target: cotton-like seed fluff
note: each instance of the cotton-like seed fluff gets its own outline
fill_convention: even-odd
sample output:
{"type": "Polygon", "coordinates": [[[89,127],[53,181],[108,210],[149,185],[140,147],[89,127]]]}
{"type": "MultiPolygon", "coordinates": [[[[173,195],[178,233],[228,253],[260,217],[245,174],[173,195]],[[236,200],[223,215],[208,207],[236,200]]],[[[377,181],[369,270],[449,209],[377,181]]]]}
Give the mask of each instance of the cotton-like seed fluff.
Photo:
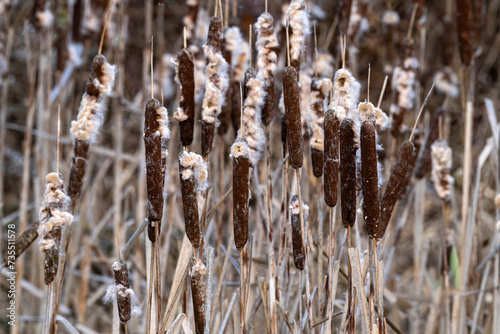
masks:
{"type": "Polygon", "coordinates": [[[450,196],[454,180],[450,173],[452,162],[452,151],[445,140],[439,139],[434,142],[431,147],[432,155],[432,179],[437,195],[443,200],[448,200],[450,196]]]}
{"type": "Polygon", "coordinates": [[[261,80],[253,78],[249,80],[247,84],[248,94],[244,103],[243,122],[243,137],[246,139],[251,150],[251,157],[252,165],[255,166],[260,159],[265,143],[265,136],[261,121],[261,109],[264,103],[265,93],[264,88],[264,84],[261,80]]]}
{"type": "Polygon", "coordinates": [[[300,68],[301,58],[305,48],[307,35],[310,35],[311,25],[306,5],[304,0],[293,0],[290,4],[287,11],[287,15],[289,26],[291,30],[289,39],[290,49],[290,65],[296,69],[298,75],[300,68]]]}

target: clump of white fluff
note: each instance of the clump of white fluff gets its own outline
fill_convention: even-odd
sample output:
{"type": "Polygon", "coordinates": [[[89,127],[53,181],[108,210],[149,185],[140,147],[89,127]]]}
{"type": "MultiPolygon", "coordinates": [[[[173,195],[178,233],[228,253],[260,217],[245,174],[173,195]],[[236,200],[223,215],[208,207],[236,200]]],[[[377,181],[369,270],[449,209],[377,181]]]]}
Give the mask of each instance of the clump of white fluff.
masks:
{"type": "MultiPolygon", "coordinates": [[[[188,115],[183,109],[179,106],[176,110],[173,115],[174,119],[180,122],[187,120],[189,116],[188,115]]],[[[177,58],[172,58],[170,59],[171,65],[172,63],[175,67],[175,73],[176,71],[175,78],[175,82],[180,85],[179,76],[179,66],[180,64],[177,58]]],[[[180,102],[181,104],[184,98],[184,94],[180,94],[180,102]]]]}
{"type": "Polygon", "coordinates": [[[117,299],[117,294],[123,297],[127,296],[131,296],[131,318],[135,318],[142,315],[142,303],[140,303],[139,298],[131,288],[126,288],[121,284],[115,285],[117,284],[113,284],[108,286],[105,294],[102,299],[103,303],[107,304],[112,302],[117,299]]]}
{"type": "Polygon", "coordinates": [[[384,12],[382,16],[382,20],[383,24],[388,25],[394,26],[399,24],[400,20],[400,16],[399,15],[396,11],[388,10],[384,12]]]}
{"type": "Polygon", "coordinates": [[[381,108],[375,107],[374,112],[375,110],[375,118],[376,124],[379,128],[380,131],[384,131],[386,129],[390,126],[389,119],[389,118],[387,115],[381,108]]]}
{"type": "Polygon", "coordinates": [[[352,75],[348,69],[338,69],[335,75],[333,89],[333,99],[330,108],[334,110],[337,117],[340,121],[348,117],[352,118],[356,122],[358,118],[356,106],[358,102],[361,85],[352,75]]]}
{"type": "Polygon", "coordinates": [[[259,17],[255,26],[257,33],[256,47],[258,51],[257,58],[257,78],[267,83],[270,78],[273,77],[277,67],[277,60],[278,60],[276,51],[279,47],[278,41],[273,25],[273,17],[268,13],[262,13],[259,17]]]}
{"type": "Polygon", "coordinates": [[[243,38],[240,29],[237,27],[231,27],[226,30],[225,35],[225,47],[231,54],[231,66],[233,69],[233,74],[235,82],[242,82],[244,79],[244,75],[247,68],[248,52],[248,44],[243,38]]]}
{"type": "MultiPolygon", "coordinates": [[[[295,215],[299,215],[300,213],[300,209],[299,200],[298,196],[293,196],[292,198],[289,206],[290,214],[295,215]]],[[[306,221],[309,215],[309,207],[302,201],[303,218],[305,222],[306,221]]]]}
{"type": "Polygon", "coordinates": [[[206,123],[215,124],[218,116],[221,112],[221,108],[224,102],[225,97],[225,93],[228,88],[229,83],[228,70],[228,65],[223,57],[221,52],[216,51],[211,45],[206,44],[203,47],[207,61],[207,65],[205,71],[206,82],[205,83],[205,92],[202,109],[202,120],[206,123]]]}
{"type": "Polygon", "coordinates": [[[440,139],[435,141],[431,146],[432,166],[432,172],[431,174],[435,189],[439,197],[444,200],[448,199],[451,193],[452,187],[454,182],[454,178],[450,175],[450,171],[452,163],[452,151],[445,140],[440,139]]]}
{"type": "Polygon", "coordinates": [[[197,274],[201,275],[205,275],[207,271],[207,269],[206,267],[200,259],[196,258],[192,267],[190,268],[189,273],[190,277],[194,277],[197,274]]]}
{"type": "Polygon", "coordinates": [[[324,125],[325,103],[326,98],[331,89],[332,84],[330,79],[326,78],[315,80],[311,81],[313,86],[311,90],[308,118],[312,133],[310,143],[311,147],[320,151],[324,151],[324,125]]]}
{"type": "Polygon", "coordinates": [[[231,159],[242,157],[244,157],[250,159],[251,157],[251,151],[246,140],[244,138],[240,138],[243,140],[236,140],[231,147],[230,156],[231,159]]]}
{"type": "Polygon", "coordinates": [[[319,52],[316,59],[315,71],[317,72],[317,76],[319,77],[328,78],[332,78],[334,74],[334,65],[335,61],[333,56],[329,53],[323,52],[319,52]]]}
{"type": "Polygon", "coordinates": [[[359,0],[353,0],[352,2],[348,25],[348,30],[347,35],[349,39],[354,38],[358,33],[362,32],[368,28],[368,24],[365,17],[366,9],[362,8],[365,4],[361,4],[359,0]]]}
{"type": "Polygon", "coordinates": [[[182,174],[183,181],[187,179],[194,175],[198,191],[204,190],[208,188],[208,165],[200,155],[192,152],[183,151],[180,156],[180,162],[181,166],[185,168],[182,174]]]}
{"type": "MultiPolygon", "coordinates": [[[[51,232],[54,227],[63,226],[69,226],[73,220],[73,216],[68,212],[70,200],[69,196],[67,196],[63,189],[63,182],[58,173],[49,173],[46,177],[47,184],[45,191],[44,198],[39,211],[39,220],[40,222],[38,230],[39,235],[43,238],[47,233],[51,232]]],[[[41,242],[42,247],[47,248],[47,246],[41,242]]]]}
{"type": "Polygon", "coordinates": [[[437,91],[450,97],[454,98],[458,96],[459,90],[458,86],[459,82],[458,78],[451,68],[446,66],[435,74],[434,79],[437,91]]]}
{"type": "Polygon", "coordinates": [[[161,152],[162,158],[166,158],[168,156],[167,143],[168,139],[170,139],[170,131],[169,124],[168,113],[167,109],[163,106],[159,107],[161,108],[156,109],[158,128],[159,133],[160,133],[162,145],[161,146],[161,152]]]}
{"type": "Polygon", "coordinates": [[[248,94],[246,100],[244,101],[243,122],[243,136],[247,141],[251,151],[251,162],[255,167],[261,156],[265,142],[265,135],[261,121],[261,111],[264,101],[265,94],[263,81],[253,78],[247,82],[248,94]]]}
{"type": "Polygon", "coordinates": [[[195,36],[198,41],[203,41],[207,39],[210,17],[208,13],[205,9],[199,7],[196,25],[196,32],[195,36]]]}
{"type": "Polygon", "coordinates": [[[398,109],[391,108],[396,114],[399,113],[399,108],[403,108],[409,110],[413,108],[416,95],[415,94],[415,82],[416,76],[415,71],[419,66],[417,58],[410,57],[405,59],[402,65],[397,65],[394,69],[392,81],[392,89],[398,94],[397,101],[397,105],[398,109]]]}
{"type": "Polygon", "coordinates": [[[74,140],[78,140],[87,141],[91,143],[95,142],[99,129],[103,122],[104,116],[105,103],[104,98],[111,92],[114,85],[116,71],[116,67],[105,61],[101,67],[101,76],[94,78],[92,84],[99,89],[99,96],[92,96],[85,93],[82,98],[77,119],[71,123],[71,133],[74,140]]]}
{"type": "Polygon", "coordinates": [[[37,25],[42,28],[49,28],[52,24],[54,20],[54,16],[51,11],[47,8],[45,10],[37,12],[35,16],[37,20],[37,25]]]}
{"type": "Polygon", "coordinates": [[[301,52],[303,52],[305,47],[306,37],[310,34],[311,26],[309,16],[306,5],[304,0],[293,0],[290,4],[287,11],[287,16],[289,24],[291,31],[289,42],[290,46],[290,57],[292,61],[300,61],[301,52]]]}
{"type": "Polygon", "coordinates": [[[374,105],[370,102],[360,102],[358,106],[358,112],[362,122],[369,121],[375,121],[376,119],[376,113],[374,105]]]}

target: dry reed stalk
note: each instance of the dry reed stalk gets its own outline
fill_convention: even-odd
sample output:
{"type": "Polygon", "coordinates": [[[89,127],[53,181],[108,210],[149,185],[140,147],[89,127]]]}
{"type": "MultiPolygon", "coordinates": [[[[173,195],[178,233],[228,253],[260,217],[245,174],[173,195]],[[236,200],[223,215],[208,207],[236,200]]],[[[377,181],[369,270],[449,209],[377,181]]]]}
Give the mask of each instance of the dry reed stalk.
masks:
{"type": "Polygon", "coordinates": [[[193,302],[195,325],[196,334],[200,334],[204,333],[205,323],[205,310],[206,288],[203,278],[206,274],[206,267],[200,259],[194,258],[189,273],[191,280],[191,286],[193,302]]]}
{"type": "Polygon", "coordinates": [[[174,112],[174,118],[179,122],[181,143],[184,147],[191,145],[193,139],[195,110],[195,89],[194,66],[194,60],[192,52],[188,49],[184,48],[178,53],[177,58],[174,63],[176,66],[176,80],[180,86],[180,100],[178,109],[174,112]]]}
{"type": "Polygon", "coordinates": [[[246,245],[248,238],[249,201],[249,179],[250,157],[250,148],[244,138],[238,137],[231,148],[231,156],[233,163],[233,213],[234,237],[236,248],[240,251],[246,245]]]}
{"type": "Polygon", "coordinates": [[[405,141],[401,146],[395,162],[382,199],[380,213],[380,223],[376,231],[374,231],[374,236],[377,238],[382,238],[385,233],[395,205],[401,193],[405,189],[402,189],[407,172],[409,162],[412,158],[415,148],[413,142],[409,141],[405,141]]]}
{"type": "Polygon", "coordinates": [[[311,129],[312,132],[310,141],[311,151],[311,159],[314,176],[318,178],[322,176],[324,167],[325,133],[324,129],[325,113],[325,101],[329,92],[330,92],[332,85],[330,79],[326,78],[321,79],[315,76],[311,81],[310,90],[311,90],[309,102],[309,112],[308,116],[311,129]]]}
{"type": "Polygon", "coordinates": [[[339,134],[340,144],[340,168],[341,190],[341,198],[342,220],[344,227],[346,228],[354,226],[356,218],[356,156],[357,146],[355,136],[355,122],[350,118],[345,118],[340,124],[339,134]]]}
{"type": "Polygon", "coordinates": [[[301,271],[305,269],[305,263],[306,259],[305,248],[303,242],[305,238],[302,233],[302,229],[301,225],[299,196],[294,194],[291,199],[289,208],[290,212],[291,221],[292,229],[292,241],[294,261],[295,267],[301,271]]]}
{"type": "Polygon", "coordinates": [[[300,67],[306,40],[311,31],[311,25],[307,8],[307,6],[304,0],[292,0],[287,10],[286,14],[289,26],[291,30],[290,37],[290,45],[289,52],[290,60],[288,65],[294,67],[298,79],[300,72],[300,67]]]}
{"type": "Polygon", "coordinates": [[[301,122],[299,97],[298,74],[294,67],[288,66],[283,71],[283,85],[285,109],[286,129],[289,158],[291,166],[296,169],[300,168],[303,163],[303,148],[301,132],[301,122]]]}
{"type": "Polygon", "coordinates": [[[198,15],[199,5],[199,0],[186,0],[187,12],[183,18],[183,24],[186,28],[186,42],[187,46],[194,44],[196,37],[196,32],[198,15]]]}
{"type": "Polygon", "coordinates": [[[228,77],[227,64],[222,55],[222,42],[223,38],[221,17],[213,16],[210,21],[207,43],[203,46],[207,63],[205,71],[205,76],[207,79],[205,85],[205,94],[203,99],[202,114],[202,156],[206,157],[212,149],[217,117],[221,114],[221,109],[224,102],[225,94],[229,84],[228,77]]]}
{"type": "Polygon", "coordinates": [[[438,139],[439,135],[439,126],[440,120],[445,114],[445,109],[441,108],[436,111],[434,115],[431,123],[429,126],[429,131],[427,135],[425,144],[419,160],[416,166],[415,172],[415,176],[418,180],[422,178],[429,172],[431,165],[431,147],[434,142],[438,139]]]}
{"type": "MultiPolygon", "coordinates": [[[[325,125],[324,154],[324,195],[325,203],[331,208],[335,207],[337,203],[338,188],[339,166],[340,159],[339,154],[340,147],[339,144],[339,130],[340,122],[338,118],[337,118],[333,109],[328,109],[325,114],[324,127],[325,125]]],[[[329,212],[332,216],[332,211],[329,212]]]]}
{"type": "Polygon", "coordinates": [[[457,29],[459,49],[461,58],[463,64],[467,66],[471,64],[473,56],[473,50],[472,35],[473,31],[472,22],[473,17],[472,10],[472,2],[476,2],[469,0],[456,0],[456,25],[457,29]]]}
{"type": "Polygon", "coordinates": [[[257,33],[256,47],[258,52],[257,59],[257,78],[263,81],[264,83],[265,96],[261,114],[261,118],[262,122],[266,127],[270,124],[274,117],[275,104],[274,85],[274,77],[276,70],[278,58],[277,53],[279,49],[279,45],[273,24],[273,16],[266,12],[260,15],[255,26],[257,33]]]}
{"type": "Polygon", "coordinates": [[[74,203],[79,198],[81,191],[90,151],[90,145],[95,142],[100,127],[104,118],[104,110],[105,106],[104,99],[111,91],[114,84],[116,68],[108,63],[103,55],[98,55],[93,58],[90,76],[87,82],[85,92],[82,99],[77,120],[72,122],[71,132],[73,139],[73,155],[68,186],[68,193],[74,203]]]}
{"type": "Polygon", "coordinates": [[[207,183],[208,175],[207,166],[203,159],[200,155],[184,151],[180,154],[179,161],[179,168],[183,207],[185,225],[186,233],[194,248],[197,249],[201,246],[202,230],[198,209],[197,192],[200,191],[205,190],[208,185],[207,183]]]}

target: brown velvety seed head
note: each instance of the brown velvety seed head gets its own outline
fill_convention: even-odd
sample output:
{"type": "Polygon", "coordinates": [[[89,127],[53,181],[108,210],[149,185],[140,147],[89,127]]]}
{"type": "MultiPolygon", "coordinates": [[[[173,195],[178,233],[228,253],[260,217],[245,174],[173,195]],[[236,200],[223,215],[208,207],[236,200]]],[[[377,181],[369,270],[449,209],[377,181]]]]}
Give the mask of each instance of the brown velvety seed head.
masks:
{"type": "MultiPolygon", "coordinates": [[[[249,208],[249,174],[250,160],[249,156],[244,156],[234,157],[232,158],[233,170],[233,213],[234,235],[235,245],[238,250],[240,250],[246,245],[248,238],[249,208]]],[[[244,138],[241,137],[236,139],[235,144],[240,143],[243,145],[247,145],[247,149],[250,150],[244,138]]]]}
{"type": "Polygon", "coordinates": [[[196,250],[200,245],[201,234],[201,230],[199,218],[197,198],[195,188],[196,190],[196,184],[195,179],[193,174],[189,179],[184,180],[182,176],[183,172],[186,168],[180,164],[179,167],[180,179],[183,207],[185,226],[186,233],[193,246],[196,250]]]}
{"type": "Polygon", "coordinates": [[[325,202],[328,206],[333,207],[337,204],[339,170],[339,129],[340,123],[333,110],[329,109],[325,114],[325,121],[324,162],[324,196],[325,202]]]}
{"type": "Polygon", "coordinates": [[[345,118],[340,124],[340,167],[341,189],[341,202],[342,220],[344,227],[353,226],[356,218],[356,152],[355,135],[353,127],[355,122],[349,118],[345,118]]]}
{"type": "MultiPolygon", "coordinates": [[[[303,241],[301,225],[300,218],[300,213],[296,214],[291,213],[292,237],[292,242],[294,259],[294,263],[297,269],[304,270],[305,266],[305,250],[303,245],[303,241]]],[[[300,201],[298,195],[293,195],[291,201],[292,206],[300,201]]]]}
{"type": "Polygon", "coordinates": [[[186,113],[188,117],[186,120],[179,122],[180,130],[180,136],[183,147],[191,145],[193,138],[195,111],[195,88],[193,54],[187,49],[183,49],[178,53],[177,60],[179,64],[178,75],[180,86],[180,108],[186,113]]]}
{"type": "Polygon", "coordinates": [[[287,139],[290,163],[292,167],[296,169],[301,167],[303,163],[303,146],[301,132],[300,99],[299,101],[299,90],[296,70],[292,67],[288,66],[283,71],[283,79],[284,97],[287,139]]]}

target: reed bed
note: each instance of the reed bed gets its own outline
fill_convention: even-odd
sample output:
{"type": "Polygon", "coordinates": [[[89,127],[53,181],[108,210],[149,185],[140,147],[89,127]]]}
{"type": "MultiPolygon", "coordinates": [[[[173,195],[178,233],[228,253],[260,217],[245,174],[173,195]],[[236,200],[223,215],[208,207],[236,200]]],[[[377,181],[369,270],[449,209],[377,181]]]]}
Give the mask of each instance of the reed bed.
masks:
{"type": "Polygon", "coordinates": [[[190,1],[78,1],[0,1],[0,215],[4,232],[0,238],[2,278],[15,277],[15,284],[3,279],[0,307],[14,306],[15,319],[2,317],[0,332],[25,333],[290,333],[500,333],[500,238],[499,99],[498,70],[500,1],[394,2],[292,0],[279,2],[238,0],[190,1]]]}

